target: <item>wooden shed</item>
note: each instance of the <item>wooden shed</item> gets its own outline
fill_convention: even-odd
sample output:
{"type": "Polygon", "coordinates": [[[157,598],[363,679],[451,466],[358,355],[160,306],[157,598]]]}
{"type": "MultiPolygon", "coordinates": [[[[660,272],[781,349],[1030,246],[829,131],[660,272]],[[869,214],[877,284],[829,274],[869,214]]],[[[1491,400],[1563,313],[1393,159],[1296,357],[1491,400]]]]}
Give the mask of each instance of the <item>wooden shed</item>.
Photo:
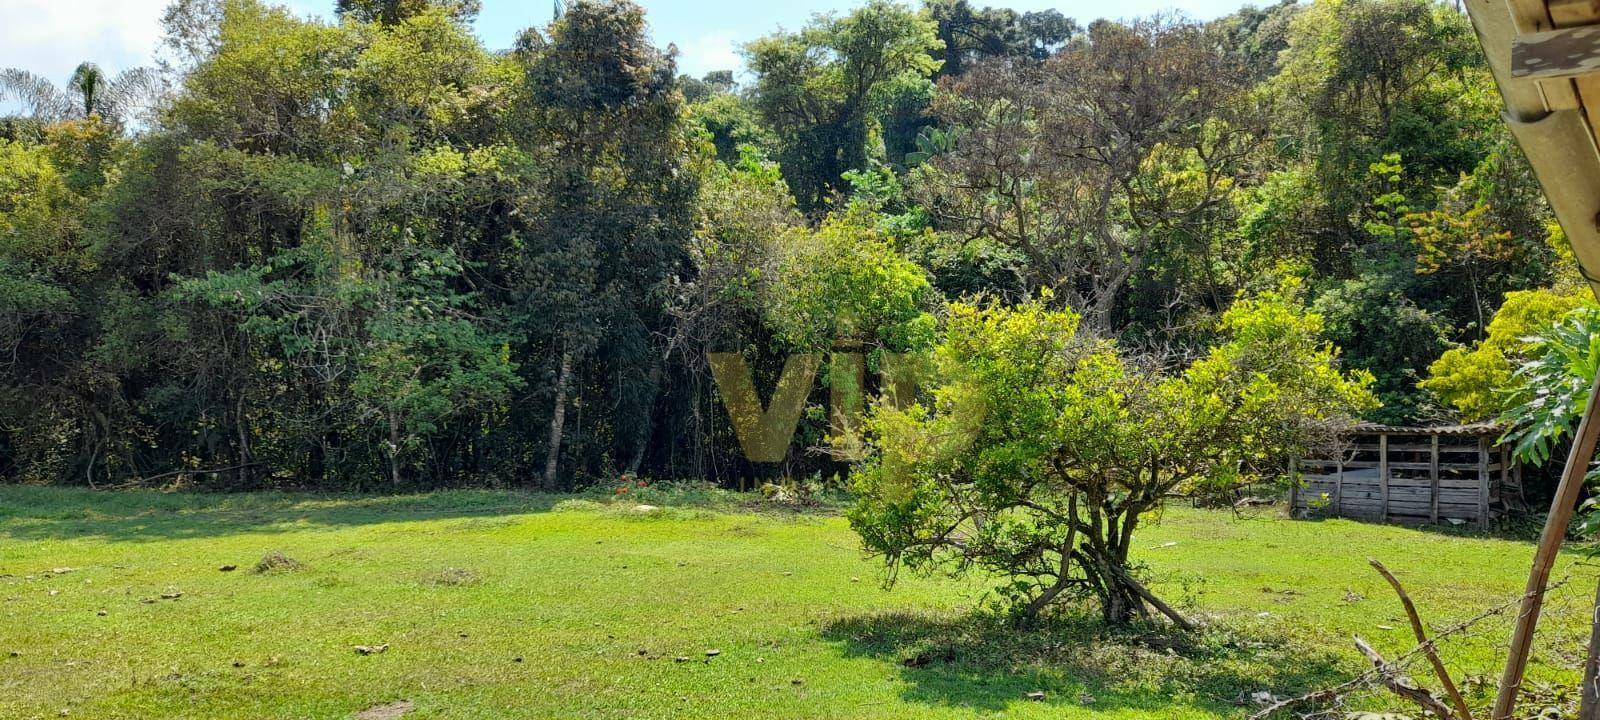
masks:
{"type": "Polygon", "coordinates": [[[1300,461],[1301,483],[1291,491],[1291,505],[1297,516],[1327,515],[1412,523],[1467,522],[1483,528],[1509,511],[1523,509],[1520,469],[1505,446],[1496,443],[1505,429],[1493,423],[1415,428],[1362,423],[1351,428],[1334,458],[1307,458],[1300,461]]]}

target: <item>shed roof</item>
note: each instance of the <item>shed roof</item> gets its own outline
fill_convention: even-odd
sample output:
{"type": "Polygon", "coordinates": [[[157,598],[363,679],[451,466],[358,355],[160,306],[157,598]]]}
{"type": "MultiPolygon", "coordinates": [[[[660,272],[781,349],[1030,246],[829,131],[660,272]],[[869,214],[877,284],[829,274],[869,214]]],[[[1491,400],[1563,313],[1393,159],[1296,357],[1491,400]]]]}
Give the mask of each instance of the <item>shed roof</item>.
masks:
{"type": "Polygon", "coordinates": [[[1352,426],[1348,432],[1352,434],[1387,434],[1455,436],[1481,437],[1502,435],[1506,426],[1492,422],[1484,422],[1468,424],[1432,426],[1398,426],[1364,422],[1352,426]]]}

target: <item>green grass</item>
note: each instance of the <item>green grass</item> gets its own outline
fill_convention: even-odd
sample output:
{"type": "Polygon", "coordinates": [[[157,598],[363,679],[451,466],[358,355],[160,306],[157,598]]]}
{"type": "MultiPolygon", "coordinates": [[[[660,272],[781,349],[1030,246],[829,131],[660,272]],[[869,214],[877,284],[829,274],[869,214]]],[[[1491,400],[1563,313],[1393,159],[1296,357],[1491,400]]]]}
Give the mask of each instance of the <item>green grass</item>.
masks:
{"type": "MultiPolygon", "coordinates": [[[[983,583],[908,577],[890,591],[837,514],[761,511],[748,499],[717,493],[655,493],[642,499],[662,509],[640,514],[628,503],[475,491],[372,498],[130,493],[4,488],[0,501],[0,717],[180,718],[344,718],[386,701],[409,700],[412,718],[864,718],[1209,718],[1247,715],[1233,700],[1258,690],[1289,694],[1337,682],[1363,669],[1348,640],[1357,633],[1391,654],[1412,645],[1398,604],[1365,560],[1380,557],[1408,584],[1427,619],[1442,627],[1519,594],[1532,550],[1530,543],[1342,521],[1303,522],[1178,509],[1138,535],[1139,554],[1159,592],[1204,618],[1209,629],[1187,637],[1156,630],[1107,632],[1084,620],[1021,633],[976,612],[983,583]],[[258,574],[251,567],[272,550],[304,563],[300,570],[258,574]],[[353,647],[384,645],[386,653],[362,656],[353,647]]],[[[1571,684],[1581,652],[1593,579],[1569,556],[1556,573],[1583,577],[1552,595],[1533,678],[1571,684]]],[[[1494,675],[1509,620],[1495,617],[1478,634],[1445,644],[1445,659],[1462,675],[1494,675]]]]}

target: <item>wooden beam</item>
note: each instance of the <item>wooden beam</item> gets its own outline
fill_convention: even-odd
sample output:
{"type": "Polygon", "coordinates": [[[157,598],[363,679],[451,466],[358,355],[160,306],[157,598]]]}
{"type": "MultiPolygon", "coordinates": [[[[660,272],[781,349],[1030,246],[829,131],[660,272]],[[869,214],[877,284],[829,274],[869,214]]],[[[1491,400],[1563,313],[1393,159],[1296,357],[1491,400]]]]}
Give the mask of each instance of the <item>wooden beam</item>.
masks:
{"type": "Polygon", "coordinates": [[[1430,523],[1437,524],[1439,519],[1440,490],[1439,485],[1440,476],[1439,437],[1435,434],[1432,438],[1430,456],[1430,523]]]}
{"type": "Polygon", "coordinates": [[[1480,438],[1479,443],[1478,465],[1479,499],[1478,525],[1480,530],[1488,530],[1490,525],[1489,511],[1490,477],[1488,468],[1489,448],[1486,439],[1480,438]]]}
{"type": "MultiPolygon", "coordinates": [[[[1547,5],[1547,11],[1555,28],[1570,28],[1578,26],[1593,25],[1600,21],[1600,0],[1551,0],[1547,5]]],[[[1577,96],[1592,129],[1600,127],[1600,76],[1586,75],[1573,78],[1577,96]]]]}
{"type": "Polygon", "coordinates": [[[1344,471],[1344,456],[1345,452],[1342,447],[1338,452],[1338,461],[1336,469],[1334,500],[1334,515],[1343,515],[1343,493],[1344,471]]]}
{"type": "Polygon", "coordinates": [[[1596,18],[1600,18],[1600,0],[1549,0],[1546,8],[1555,28],[1563,28],[1578,25],[1588,24],[1596,18]]]}
{"type": "MultiPolygon", "coordinates": [[[[1557,29],[1552,16],[1544,0],[1507,0],[1505,4],[1508,9],[1512,23],[1518,35],[1532,34],[1557,29]]],[[[1537,83],[1547,111],[1578,109],[1581,105],[1578,95],[1570,79],[1560,78],[1537,83]]]]}
{"type": "Polygon", "coordinates": [[[1600,375],[1590,387],[1590,395],[1542,532],[1512,635],[1506,663],[1491,716],[1491,720],[1509,720],[1514,712],[1540,614],[1550,572],[1556,560],[1584,484],[1584,478],[1600,441],[1600,419],[1596,408],[1600,401],[1600,375]]]}
{"type": "Polygon", "coordinates": [[[1380,434],[1379,451],[1379,466],[1381,501],[1381,517],[1383,521],[1388,521],[1390,500],[1390,473],[1388,451],[1388,434],[1380,434]]]}
{"type": "Polygon", "coordinates": [[[1578,77],[1600,73],[1600,26],[1584,25],[1518,36],[1513,42],[1511,62],[1511,77],[1522,79],[1545,79],[1578,77]]]}

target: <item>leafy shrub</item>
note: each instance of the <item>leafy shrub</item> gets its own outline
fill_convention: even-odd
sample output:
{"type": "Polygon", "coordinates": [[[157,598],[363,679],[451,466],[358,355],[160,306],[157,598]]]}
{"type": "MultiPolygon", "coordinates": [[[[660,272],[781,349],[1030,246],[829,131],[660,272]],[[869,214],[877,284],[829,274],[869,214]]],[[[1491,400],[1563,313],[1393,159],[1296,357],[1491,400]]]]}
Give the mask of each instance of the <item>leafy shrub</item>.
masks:
{"type": "Polygon", "coordinates": [[[1034,301],[1010,307],[956,304],[934,353],[928,402],[903,409],[880,404],[865,423],[872,454],[857,467],[857,500],[848,517],[869,551],[882,555],[891,569],[985,571],[1006,579],[997,590],[1025,618],[1074,596],[1094,596],[1109,622],[1124,622],[1153,608],[1177,617],[1137,581],[1128,554],[1137,525],[1173,495],[1225,492],[1279,473],[1286,459],[1329,437],[1350,414],[1373,406],[1370,374],[1339,372],[1336,350],[1320,338],[1321,318],[1304,312],[1280,292],[1236,303],[1220,320],[1220,341],[1205,356],[1182,370],[1168,370],[1160,358],[1134,357],[1113,343],[1080,332],[1078,315],[1034,301]]]}

